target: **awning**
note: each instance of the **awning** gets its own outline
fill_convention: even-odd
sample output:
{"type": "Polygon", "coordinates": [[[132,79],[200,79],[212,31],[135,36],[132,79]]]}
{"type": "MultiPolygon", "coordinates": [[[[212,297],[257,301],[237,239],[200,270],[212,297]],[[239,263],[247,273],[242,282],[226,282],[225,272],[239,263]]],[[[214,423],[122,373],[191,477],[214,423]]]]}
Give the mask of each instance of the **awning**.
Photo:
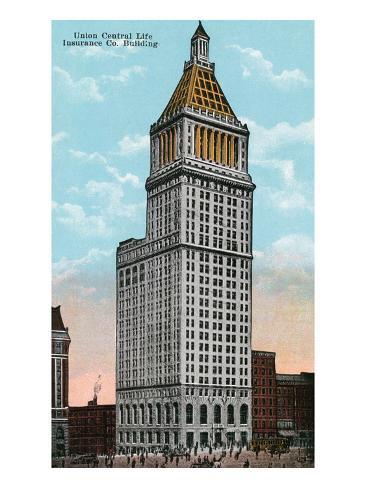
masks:
{"type": "Polygon", "coordinates": [[[280,436],[287,437],[296,437],[296,435],[297,435],[295,431],[285,430],[279,430],[278,432],[280,436]]]}

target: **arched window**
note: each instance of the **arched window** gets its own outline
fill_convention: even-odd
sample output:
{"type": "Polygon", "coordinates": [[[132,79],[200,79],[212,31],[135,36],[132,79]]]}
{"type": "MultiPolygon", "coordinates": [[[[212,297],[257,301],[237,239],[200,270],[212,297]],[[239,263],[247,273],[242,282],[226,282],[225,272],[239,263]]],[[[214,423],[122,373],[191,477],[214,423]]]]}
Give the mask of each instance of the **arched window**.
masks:
{"type": "Polygon", "coordinates": [[[148,404],[148,423],[151,424],[153,423],[152,406],[151,404],[148,404]]]}
{"type": "Polygon", "coordinates": [[[137,405],[133,405],[133,424],[137,424],[138,422],[138,418],[137,405]]]}
{"type": "Polygon", "coordinates": [[[130,406],[128,405],[126,405],[126,422],[127,424],[131,424],[131,415],[130,406]]]}
{"type": "Polygon", "coordinates": [[[145,423],[145,412],[144,405],[142,404],[140,404],[140,423],[143,424],[145,423]]]}
{"type": "Polygon", "coordinates": [[[157,424],[161,424],[161,407],[160,403],[157,403],[156,406],[157,423],[157,424]]]}
{"type": "Polygon", "coordinates": [[[248,414],[248,407],[246,404],[242,404],[240,408],[240,424],[247,424],[248,414]]]}
{"type": "Polygon", "coordinates": [[[228,405],[227,410],[227,420],[228,424],[234,424],[234,409],[233,405],[228,405]]]}
{"type": "Polygon", "coordinates": [[[175,402],[173,406],[174,410],[174,424],[178,424],[179,423],[179,419],[178,404],[176,403],[175,402]]]}
{"type": "Polygon", "coordinates": [[[221,406],[216,404],[214,407],[214,423],[217,424],[221,424],[221,406]]]}
{"type": "Polygon", "coordinates": [[[120,405],[120,424],[123,424],[123,405],[120,405]]]}
{"type": "Polygon", "coordinates": [[[166,424],[170,424],[170,406],[167,404],[165,404],[165,422],[166,424]]]}
{"type": "Polygon", "coordinates": [[[207,405],[204,404],[200,406],[200,424],[207,424],[207,405]]]}
{"type": "Polygon", "coordinates": [[[186,424],[193,424],[193,408],[192,404],[187,404],[186,407],[186,424]]]}

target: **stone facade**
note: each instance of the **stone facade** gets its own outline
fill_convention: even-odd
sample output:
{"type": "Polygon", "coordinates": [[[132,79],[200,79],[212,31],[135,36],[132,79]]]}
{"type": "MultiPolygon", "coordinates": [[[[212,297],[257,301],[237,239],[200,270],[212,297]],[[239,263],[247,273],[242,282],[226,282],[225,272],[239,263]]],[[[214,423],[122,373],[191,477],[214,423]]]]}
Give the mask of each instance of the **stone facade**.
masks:
{"type": "Polygon", "coordinates": [[[52,342],[51,346],[52,362],[52,406],[51,410],[52,422],[52,456],[64,456],[69,454],[68,412],[69,370],[68,360],[69,346],[71,341],[68,333],[68,329],[64,326],[61,315],[60,306],[56,307],[52,307],[52,342]]]}
{"type": "Polygon", "coordinates": [[[116,253],[117,285],[116,424],[117,450],[170,446],[245,443],[251,439],[251,409],[252,207],[252,195],[255,187],[248,172],[248,129],[235,116],[215,78],[213,65],[208,59],[209,38],[200,24],[191,41],[191,60],[186,63],[182,77],[161,117],[151,127],[150,176],[146,180],[147,200],[146,238],[120,242],[116,253]]]}

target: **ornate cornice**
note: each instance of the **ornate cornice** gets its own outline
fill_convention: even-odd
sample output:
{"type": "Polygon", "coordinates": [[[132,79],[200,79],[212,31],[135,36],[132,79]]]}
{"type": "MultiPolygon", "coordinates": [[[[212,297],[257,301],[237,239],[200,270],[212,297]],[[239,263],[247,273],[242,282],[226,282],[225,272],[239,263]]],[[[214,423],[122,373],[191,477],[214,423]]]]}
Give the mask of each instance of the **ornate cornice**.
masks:
{"type": "MultiPolygon", "coordinates": [[[[161,174],[152,175],[147,178],[145,186],[146,190],[148,191],[171,180],[172,179],[178,177],[194,177],[197,179],[201,178],[208,181],[233,187],[241,188],[248,191],[253,191],[256,187],[254,183],[253,183],[249,174],[243,174],[244,178],[240,179],[233,174],[233,176],[211,172],[207,168],[207,170],[190,165],[183,160],[182,159],[181,164],[172,167],[170,171],[167,171],[161,174]]],[[[227,168],[221,168],[224,170],[227,168]]]]}

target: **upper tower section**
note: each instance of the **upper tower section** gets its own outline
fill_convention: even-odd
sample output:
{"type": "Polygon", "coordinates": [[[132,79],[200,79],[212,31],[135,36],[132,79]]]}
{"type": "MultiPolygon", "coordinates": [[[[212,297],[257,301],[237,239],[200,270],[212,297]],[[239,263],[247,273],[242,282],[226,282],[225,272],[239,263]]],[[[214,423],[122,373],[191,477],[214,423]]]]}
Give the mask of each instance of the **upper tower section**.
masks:
{"type": "Polygon", "coordinates": [[[190,60],[185,62],[183,74],[175,90],[162,114],[158,120],[158,123],[168,118],[181,109],[188,108],[206,110],[236,118],[234,113],[221,88],[215,76],[214,72],[215,64],[209,62],[209,37],[205,31],[200,20],[199,24],[191,40],[191,53],[190,60]]]}
{"type": "Polygon", "coordinates": [[[200,21],[191,39],[190,54],[190,60],[184,63],[183,73],[169,101],[156,123],[152,125],[150,130],[151,144],[151,176],[156,176],[171,169],[180,164],[192,166],[197,162],[204,162],[210,171],[218,171],[217,166],[229,168],[240,173],[242,178],[248,171],[248,144],[249,132],[247,126],[238,120],[215,76],[215,65],[209,61],[209,46],[210,38],[203,27],[200,21]]]}

